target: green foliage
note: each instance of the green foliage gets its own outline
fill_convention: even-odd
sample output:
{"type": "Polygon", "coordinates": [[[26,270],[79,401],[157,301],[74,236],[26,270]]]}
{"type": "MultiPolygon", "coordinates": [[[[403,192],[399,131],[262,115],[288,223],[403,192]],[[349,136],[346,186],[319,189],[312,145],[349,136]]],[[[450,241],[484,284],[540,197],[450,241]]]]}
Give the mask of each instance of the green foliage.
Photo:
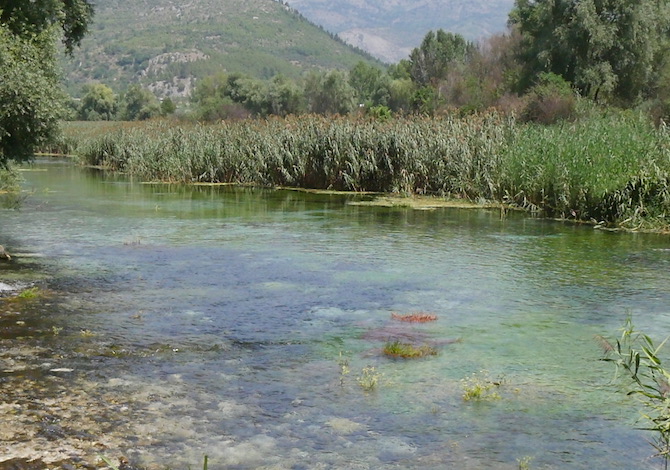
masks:
{"type": "Polygon", "coordinates": [[[389,88],[391,79],[389,75],[379,68],[361,61],[352,68],[349,73],[349,83],[356,92],[356,98],[358,102],[370,106],[385,106],[389,104],[390,92],[389,88]]]}
{"type": "Polygon", "coordinates": [[[392,341],[385,344],[382,350],[385,355],[396,358],[419,358],[432,355],[437,355],[437,350],[433,347],[427,345],[417,346],[410,343],[405,343],[398,341],[392,341]]]}
{"type": "Polygon", "coordinates": [[[352,111],[356,106],[356,92],[348,82],[344,73],[337,71],[331,71],[327,72],[312,72],[307,76],[305,86],[305,97],[307,101],[309,111],[318,114],[336,114],[345,115],[352,111]]]}
{"type": "Polygon", "coordinates": [[[668,158],[670,135],[655,130],[648,118],[636,113],[599,112],[588,118],[574,122],[562,122],[554,126],[531,125],[520,127],[507,147],[503,156],[504,170],[499,187],[503,190],[502,199],[528,209],[543,211],[546,215],[615,224],[631,229],[646,228],[661,228],[670,226],[670,162],[668,158]]]}
{"type": "MultiPolygon", "coordinates": [[[[159,122],[141,126],[118,126],[106,134],[84,137],[77,152],[87,164],[100,165],[125,172],[144,180],[223,182],[328,189],[450,196],[478,201],[496,201],[555,217],[581,220],[630,229],[668,229],[670,225],[670,134],[663,130],[657,130],[647,118],[638,113],[607,113],[595,108],[590,115],[576,121],[563,121],[555,125],[522,124],[494,112],[469,115],[465,118],[450,114],[435,118],[397,117],[387,120],[303,116],[263,121],[225,122],[214,125],[178,125],[159,122]]],[[[83,132],[77,127],[72,127],[73,134],[83,132]]]]}
{"type": "Polygon", "coordinates": [[[81,120],[91,120],[89,121],[105,120],[109,121],[115,119],[117,114],[119,105],[118,98],[110,87],[99,83],[85,86],[85,93],[78,110],[78,118],[81,120]]]}
{"type": "Polygon", "coordinates": [[[538,81],[536,85],[531,88],[526,97],[526,104],[522,112],[522,118],[527,121],[536,122],[544,124],[553,124],[561,120],[569,120],[575,118],[577,100],[570,84],[561,77],[552,73],[541,73],[538,77],[538,81]]]}
{"type": "Polygon", "coordinates": [[[302,91],[295,82],[281,75],[276,76],[270,81],[260,80],[239,74],[220,74],[210,76],[199,82],[192,99],[197,109],[196,113],[198,118],[204,120],[214,120],[244,117],[251,115],[264,117],[270,115],[284,116],[301,113],[304,109],[304,97],[302,91]]]}
{"type": "Polygon", "coordinates": [[[59,77],[55,65],[54,35],[49,30],[27,39],[15,35],[6,27],[0,24],[0,166],[6,166],[9,160],[23,160],[31,158],[37,146],[43,145],[56,134],[58,121],[63,112],[63,97],[58,82],[59,77]]]}
{"type": "Polygon", "coordinates": [[[410,73],[414,82],[421,86],[434,85],[439,81],[445,78],[450,69],[466,63],[476,49],[474,44],[467,41],[460,35],[446,32],[440,29],[436,32],[430,31],[424,38],[420,46],[410,53],[410,73]]]}
{"type": "Polygon", "coordinates": [[[91,4],[85,0],[38,0],[23,2],[0,0],[0,166],[6,166],[9,160],[24,160],[32,157],[36,147],[45,145],[56,134],[57,122],[64,114],[63,102],[64,97],[60,90],[55,48],[56,32],[60,30],[65,46],[69,52],[79,43],[86,31],[93,12],[91,4]]]}
{"type": "Polygon", "coordinates": [[[670,373],[663,366],[660,353],[668,338],[657,345],[649,336],[635,330],[631,317],[627,317],[621,332],[621,336],[613,343],[600,336],[596,337],[602,346],[605,353],[604,361],[612,362],[616,367],[617,375],[622,374],[627,381],[627,394],[635,396],[639,399],[644,409],[642,416],[647,424],[642,428],[654,432],[655,437],[652,443],[658,454],[664,460],[666,470],[670,459],[670,373]]]}
{"type": "Polygon", "coordinates": [[[123,100],[123,109],[122,116],[124,120],[132,121],[137,120],[145,120],[158,117],[161,113],[160,103],[154,94],[150,91],[136,84],[131,86],[124,95],[123,100]]]}
{"type": "Polygon", "coordinates": [[[160,107],[162,116],[166,116],[174,114],[176,110],[176,104],[168,97],[161,101],[161,105],[160,107]]]}
{"type": "Polygon", "coordinates": [[[582,95],[596,100],[609,97],[627,103],[634,102],[649,85],[653,77],[658,55],[667,45],[667,32],[670,25],[669,5],[667,1],[613,0],[585,0],[576,2],[568,0],[542,1],[516,0],[514,9],[510,15],[510,23],[518,28],[524,38],[521,51],[524,64],[523,84],[529,87],[539,72],[553,72],[573,84],[582,95]]]}
{"type": "Polygon", "coordinates": [[[73,48],[80,43],[86,33],[93,14],[93,3],[87,0],[32,0],[28,1],[0,0],[0,23],[9,30],[11,34],[27,39],[40,35],[56,26],[63,31],[63,41],[68,51],[72,52],[73,48]]]}
{"type": "Polygon", "coordinates": [[[392,111],[386,106],[378,105],[380,106],[372,106],[366,109],[366,115],[375,119],[379,121],[389,121],[392,117],[392,111]]]}
{"type": "Polygon", "coordinates": [[[19,191],[20,187],[20,178],[16,170],[9,168],[4,168],[0,167],[0,194],[7,193],[15,193],[19,191]]]}

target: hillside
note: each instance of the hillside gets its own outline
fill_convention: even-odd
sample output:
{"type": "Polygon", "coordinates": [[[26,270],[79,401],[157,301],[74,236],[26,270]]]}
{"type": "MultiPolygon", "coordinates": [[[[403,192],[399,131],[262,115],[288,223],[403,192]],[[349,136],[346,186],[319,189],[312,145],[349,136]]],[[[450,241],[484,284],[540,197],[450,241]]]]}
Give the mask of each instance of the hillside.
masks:
{"type": "Polygon", "coordinates": [[[274,0],[192,0],[185,2],[174,0],[96,0],[96,17],[90,34],[76,51],[73,58],[63,58],[67,89],[74,96],[80,95],[83,84],[98,80],[121,92],[130,83],[140,83],[153,89],[158,96],[188,96],[196,78],[221,71],[246,73],[259,78],[268,78],[279,73],[291,77],[297,77],[310,69],[349,69],[360,60],[374,61],[370,56],[345,44],[340,40],[307,20],[290,7],[274,0]]]}
{"type": "Polygon", "coordinates": [[[412,48],[417,47],[428,31],[440,29],[461,34],[472,41],[505,30],[508,15],[515,0],[340,0],[336,2],[324,0],[290,0],[290,5],[302,13],[305,17],[337,35],[347,42],[362,49],[387,62],[393,63],[407,57],[412,48]]]}

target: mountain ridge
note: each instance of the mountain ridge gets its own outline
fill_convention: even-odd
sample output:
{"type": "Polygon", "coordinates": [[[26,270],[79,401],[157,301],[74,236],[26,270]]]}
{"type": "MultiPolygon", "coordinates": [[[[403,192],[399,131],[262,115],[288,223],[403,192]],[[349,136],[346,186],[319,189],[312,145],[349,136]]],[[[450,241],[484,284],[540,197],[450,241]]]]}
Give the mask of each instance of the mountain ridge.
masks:
{"type": "Polygon", "coordinates": [[[80,94],[83,84],[101,81],[119,92],[132,83],[139,83],[151,89],[159,96],[186,97],[198,78],[220,72],[241,73],[260,78],[269,78],[278,74],[296,78],[310,70],[349,69],[360,61],[377,62],[372,56],[353,47],[309,21],[288,5],[275,0],[192,0],[188,3],[171,0],[97,0],[96,13],[90,32],[72,58],[64,58],[63,63],[67,90],[74,96],[80,94]]]}
{"type": "Polygon", "coordinates": [[[470,40],[477,40],[505,30],[509,13],[513,6],[514,0],[425,0],[418,1],[406,0],[342,0],[338,2],[329,2],[325,0],[291,0],[290,5],[300,11],[302,15],[340,37],[348,43],[365,50],[385,62],[394,63],[407,57],[412,49],[419,45],[427,31],[441,29],[460,34],[470,40]]]}

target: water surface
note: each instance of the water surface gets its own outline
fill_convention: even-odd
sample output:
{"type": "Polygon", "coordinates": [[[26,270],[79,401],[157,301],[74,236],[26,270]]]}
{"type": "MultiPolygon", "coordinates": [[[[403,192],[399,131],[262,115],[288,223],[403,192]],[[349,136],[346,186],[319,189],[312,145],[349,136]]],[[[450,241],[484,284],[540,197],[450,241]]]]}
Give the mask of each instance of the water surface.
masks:
{"type": "Polygon", "coordinates": [[[633,314],[638,327],[660,339],[670,331],[669,245],[667,236],[613,233],[514,214],[501,221],[499,211],[446,209],[433,211],[348,205],[362,196],[323,195],[249,188],[147,185],[78,168],[67,163],[42,161],[24,173],[26,194],[19,207],[0,210],[0,240],[17,255],[12,263],[0,265],[0,283],[37,283],[44,294],[41,298],[0,303],[0,377],[3,390],[0,455],[93,460],[100,454],[155,468],[199,466],[206,453],[211,468],[404,468],[515,469],[520,459],[532,457],[531,468],[649,468],[656,465],[645,433],[637,430],[639,410],[610,383],[613,371],[603,362],[594,334],[616,335],[627,314],[633,314]],[[435,346],[439,355],[410,361],[385,358],[380,352],[385,342],[400,337],[435,346]],[[501,382],[499,400],[463,401],[463,380],[474,375],[501,382]],[[429,312],[438,316],[438,321],[415,326],[391,320],[391,313],[429,312]],[[373,391],[359,384],[372,376],[379,380],[373,391]]]}

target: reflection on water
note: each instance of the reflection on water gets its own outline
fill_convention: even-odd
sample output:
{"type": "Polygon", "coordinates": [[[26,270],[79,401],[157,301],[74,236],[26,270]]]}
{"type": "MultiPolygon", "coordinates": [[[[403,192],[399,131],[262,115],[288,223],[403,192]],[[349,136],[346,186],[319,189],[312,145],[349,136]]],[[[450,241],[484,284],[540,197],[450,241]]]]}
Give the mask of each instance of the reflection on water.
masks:
{"type": "Polygon", "coordinates": [[[514,215],[501,221],[497,211],[422,211],[346,205],[354,197],[244,188],[144,185],[50,161],[25,174],[28,196],[19,208],[0,211],[0,239],[16,255],[14,263],[0,265],[0,283],[35,282],[43,291],[41,298],[0,302],[0,381],[3,385],[0,454],[19,458],[38,455],[53,462],[123,455],[144,466],[183,468],[200,464],[206,453],[213,468],[518,468],[518,460],[532,456],[531,468],[647,468],[654,463],[644,434],[634,429],[638,411],[608,383],[613,372],[602,362],[593,334],[614,334],[629,311],[641,329],[661,338],[669,328],[668,239],[650,235],[617,234],[514,215]],[[386,340],[410,337],[436,346],[440,354],[414,361],[388,360],[380,352],[386,340]],[[464,402],[462,379],[484,370],[501,380],[500,401],[464,402]],[[419,325],[394,323],[390,313],[432,312],[439,320],[419,325]],[[364,367],[373,366],[380,382],[372,392],[360,387],[364,367]]]}

